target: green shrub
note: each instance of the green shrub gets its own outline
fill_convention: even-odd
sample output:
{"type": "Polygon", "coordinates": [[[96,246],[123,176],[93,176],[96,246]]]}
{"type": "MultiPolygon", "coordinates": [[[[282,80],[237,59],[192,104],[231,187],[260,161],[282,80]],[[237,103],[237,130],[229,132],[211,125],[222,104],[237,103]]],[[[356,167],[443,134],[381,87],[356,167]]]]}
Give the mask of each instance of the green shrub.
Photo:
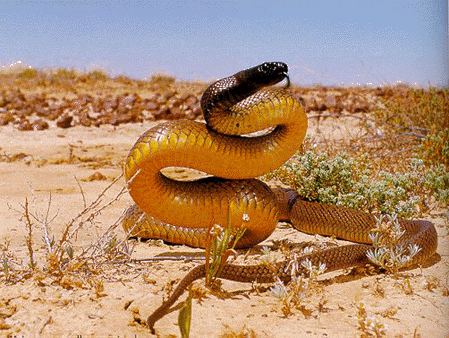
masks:
{"type": "Polygon", "coordinates": [[[426,188],[430,190],[435,199],[439,202],[444,206],[449,206],[449,172],[447,172],[444,165],[439,165],[433,167],[428,170],[424,176],[424,184],[426,188]]]}
{"type": "Polygon", "coordinates": [[[402,173],[391,173],[384,171],[373,173],[370,169],[369,158],[365,156],[350,158],[345,154],[340,154],[331,159],[327,155],[321,154],[316,155],[309,151],[302,155],[299,155],[266,177],[268,179],[275,178],[297,190],[300,196],[307,200],[343,206],[354,209],[385,214],[395,214],[403,218],[408,218],[426,210],[432,199],[441,204],[449,204],[449,174],[442,165],[434,167],[426,168],[422,160],[411,160],[409,165],[410,171],[402,173]]]}
{"type": "Polygon", "coordinates": [[[422,141],[418,148],[418,153],[425,159],[427,163],[440,163],[446,166],[446,168],[449,168],[449,127],[429,135],[422,141]]]}
{"type": "Polygon", "coordinates": [[[373,245],[373,249],[367,252],[367,257],[372,263],[384,269],[389,272],[396,273],[403,267],[410,265],[415,255],[422,249],[416,244],[409,244],[407,248],[402,244],[402,238],[405,232],[401,227],[398,219],[395,214],[390,215],[381,215],[376,218],[376,227],[371,232],[369,236],[373,245]]]}
{"type": "Polygon", "coordinates": [[[28,68],[24,70],[17,75],[19,78],[30,79],[37,77],[38,73],[39,72],[35,69],[31,68],[28,68]]]}

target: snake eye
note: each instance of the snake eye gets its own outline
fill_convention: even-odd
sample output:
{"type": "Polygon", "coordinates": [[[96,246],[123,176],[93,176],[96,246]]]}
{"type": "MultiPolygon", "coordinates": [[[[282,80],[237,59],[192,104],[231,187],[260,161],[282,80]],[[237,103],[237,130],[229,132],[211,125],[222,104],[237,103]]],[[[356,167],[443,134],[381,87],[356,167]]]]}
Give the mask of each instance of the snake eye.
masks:
{"type": "Polygon", "coordinates": [[[269,73],[270,71],[273,67],[271,65],[273,64],[268,63],[264,63],[261,65],[261,69],[260,70],[265,73],[269,73]]]}

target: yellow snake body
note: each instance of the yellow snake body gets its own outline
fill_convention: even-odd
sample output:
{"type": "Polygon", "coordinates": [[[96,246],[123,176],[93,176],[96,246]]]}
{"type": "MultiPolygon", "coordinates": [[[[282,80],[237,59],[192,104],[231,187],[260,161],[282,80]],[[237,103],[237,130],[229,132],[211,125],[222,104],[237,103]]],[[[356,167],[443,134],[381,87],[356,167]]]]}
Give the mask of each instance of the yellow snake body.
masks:
{"type": "Polygon", "coordinates": [[[280,166],[294,154],[301,144],[305,136],[307,128],[307,118],[299,101],[284,91],[267,92],[262,91],[254,94],[234,108],[230,113],[240,121],[227,123],[226,118],[220,118],[221,127],[229,134],[238,133],[246,134],[271,127],[276,127],[271,133],[256,137],[245,137],[218,133],[204,124],[193,121],[178,121],[159,124],[142,135],[131,150],[125,166],[125,176],[130,194],[138,207],[151,217],[143,216],[135,206],[127,211],[124,224],[126,230],[133,229],[131,234],[145,238],[160,238],[170,242],[204,247],[208,229],[215,224],[222,226],[243,227],[247,230],[238,244],[239,248],[252,246],[266,239],[274,230],[278,221],[278,204],[275,195],[266,184],[253,178],[269,172],[280,166]],[[165,177],[159,170],[169,166],[194,168],[215,176],[192,182],[181,182],[165,177]],[[251,120],[251,116],[259,116],[250,123],[244,120],[251,120]]]}
{"type": "MultiPolygon", "coordinates": [[[[305,137],[307,126],[307,118],[302,106],[296,98],[282,90],[270,91],[259,90],[287,78],[288,66],[282,63],[264,63],[213,83],[204,93],[201,101],[206,124],[189,121],[174,121],[160,124],[144,133],[132,148],[126,161],[125,176],[129,191],[136,204],[127,210],[122,224],[130,235],[145,238],[159,238],[169,242],[204,247],[209,229],[215,224],[247,229],[238,243],[238,247],[249,247],[261,242],[273,232],[279,219],[288,220],[296,228],[307,233],[329,235],[359,243],[330,249],[308,255],[313,264],[325,263],[328,271],[369,263],[366,254],[372,247],[368,235],[375,226],[376,220],[373,215],[340,207],[304,201],[291,189],[271,189],[264,183],[254,178],[280,166],[296,152],[305,137]],[[162,175],[161,169],[172,166],[187,167],[200,170],[215,176],[191,182],[177,181],[162,175]],[[270,133],[255,137],[239,136],[273,127],[270,133]]],[[[242,266],[226,264],[217,277],[244,282],[273,282],[276,277],[287,283],[291,277],[288,271],[289,262],[279,262],[274,268],[261,265],[242,266]]],[[[435,253],[437,246],[437,233],[432,223],[425,221],[399,221],[405,232],[402,241],[403,245],[416,244],[421,249],[410,263],[414,264],[424,261],[435,253]]],[[[205,265],[195,268],[182,280],[168,300],[161,305],[148,319],[148,325],[153,330],[154,323],[161,318],[192,281],[205,276],[205,265]]]]}

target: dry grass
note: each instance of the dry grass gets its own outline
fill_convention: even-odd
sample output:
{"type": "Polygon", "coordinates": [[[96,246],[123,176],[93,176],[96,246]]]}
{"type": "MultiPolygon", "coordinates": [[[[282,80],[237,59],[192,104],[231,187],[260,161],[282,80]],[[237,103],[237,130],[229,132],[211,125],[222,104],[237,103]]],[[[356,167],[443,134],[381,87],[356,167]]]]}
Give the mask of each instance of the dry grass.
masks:
{"type": "Polygon", "coordinates": [[[87,231],[94,225],[96,218],[106,209],[118,200],[126,192],[123,187],[117,195],[109,201],[105,201],[105,194],[120,180],[121,174],[101,192],[94,201],[88,203],[81,186],[78,182],[84,203],[84,208],[66,224],[60,237],[51,231],[51,224],[58,214],[50,215],[52,200],[51,194],[48,200],[47,209],[43,214],[36,210],[31,210],[27,198],[19,210],[11,208],[14,212],[18,213],[27,229],[27,235],[25,239],[29,257],[27,264],[10,252],[8,244],[0,246],[2,252],[3,272],[0,276],[7,283],[17,283],[29,278],[34,278],[41,280],[48,278],[66,288],[81,287],[85,285],[93,286],[101,294],[102,290],[101,276],[102,272],[101,265],[105,262],[122,261],[129,259],[132,251],[126,239],[119,240],[114,233],[115,229],[120,225],[121,218],[117,219],[94,243],[82,248],[80,252],[75,253],[74,249],[78,233],[83,230],[87,231]],[[33,248],[38,242],[37,238],[42,238],[45,246],[45,255],[39,258],[35,257],[33,248]],[[98,278],[92,278],[95,274],[98,278]]]}

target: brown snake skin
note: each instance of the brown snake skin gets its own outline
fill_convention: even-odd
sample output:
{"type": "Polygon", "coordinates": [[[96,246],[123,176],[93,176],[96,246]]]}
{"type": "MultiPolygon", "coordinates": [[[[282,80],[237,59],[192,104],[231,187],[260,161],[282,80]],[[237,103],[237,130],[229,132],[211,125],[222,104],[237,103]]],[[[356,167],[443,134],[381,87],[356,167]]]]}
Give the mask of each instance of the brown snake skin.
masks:
{"type": "MultiPolygon", "coordinates": [[[[307,129],[307,117],[302,106],[296,98],[283,90],[269,91],[261,89],[289,78],[287,64],[276,62],[262,64],[217,81],[207,88],[202,97],[201,104],[207,125],[192,121],[173,121],[160,124],[142,134],[129,153],[125,167],[125,177],[129,192],[136,204],[125,212],[123,227],[130,235],[145,238],[158,238],[170,242],[204,248],[209,229],[215,224],[234,227],[245,227],[245,233],[238,243],[237,247],[251,247],[269,237],[280,219],[287,220],[298,230],[312,234],[329,235],[359,243],[330,249],[306,256],[315,264],[326,263],[326,272],[369,263],[366,254],[372,248],[368,235],[376,222],[373,215],[335,206],[303,201],[290,189],[271,189],[264,183],[253,178],[271,171],[280,166],[296,152],[304,139],[307,129]],[[159,171],[168,166],[193,168],[215,176],[190,182],[171,180],[159,171]],[[239,136],[273,127],[270,133],[255,137],[239,136]]],[[[217,277],[242,282],[273,282],[277,276],[284,282],[289,282],[291,277],[287,269],[288,262],[281,262],[270,268],[263,265],[242,266],[226,264],[217,277]]],[[[409,265],[424,261],[435,253],[437,246],[437,232],[431,222],[399,220],[404,231],[403,245],[417,244],[421,249],[409,265]]],[[[189,272],[172,294],[148,319],[148,325],[154,333],[154,323],[160,319],[194,280],[205,276],[205,265],[200,265],[189,272]]]]}

